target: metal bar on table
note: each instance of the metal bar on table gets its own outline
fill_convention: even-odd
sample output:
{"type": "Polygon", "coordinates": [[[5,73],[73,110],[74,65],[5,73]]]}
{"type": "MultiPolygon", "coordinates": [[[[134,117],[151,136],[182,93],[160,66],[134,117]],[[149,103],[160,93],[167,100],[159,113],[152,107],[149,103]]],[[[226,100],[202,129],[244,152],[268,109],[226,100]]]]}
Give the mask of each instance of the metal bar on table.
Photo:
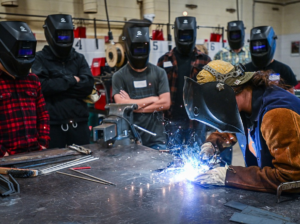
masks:
{"type": "Polygon", "coordinates": [[[52,167],[40,170],[41,174],[45,174],[59,170],[73,166],[75,166],[80,164],[85,163],[99,159],[100,158],[87,156],[89,157],[89,158],[79,159],[66,163],[57,165],[52,167]]]}
{"type": "Polygon", "coordinates": [[[71,168],[72,171],[79,173],[83,175],[86,175],[87,176],[95,179],[109,184],[116,186],[117,185],[113,183],[102,179],[100,178],[98,178],[94,176],[81,172],[77,170],[75,170],[71,168]]]}
{"type": "Polygon", "coordinates": [[[73,177],[81,179],[90,181],[103,184],[106,185],[110,185],[108,183],[102,182],[87,178],[74,175],[66,173],[60,172],[61,171],[56,171],[56,173],[57,173],[73,177]]]}
{"type": "Polygon", "coordinates": [[[147,130],[139,126],[134,124],[133,126],[137,128],[142,131],[154,136],[158,135],[157,134],[149,131],[150,130],[147,130]]]}

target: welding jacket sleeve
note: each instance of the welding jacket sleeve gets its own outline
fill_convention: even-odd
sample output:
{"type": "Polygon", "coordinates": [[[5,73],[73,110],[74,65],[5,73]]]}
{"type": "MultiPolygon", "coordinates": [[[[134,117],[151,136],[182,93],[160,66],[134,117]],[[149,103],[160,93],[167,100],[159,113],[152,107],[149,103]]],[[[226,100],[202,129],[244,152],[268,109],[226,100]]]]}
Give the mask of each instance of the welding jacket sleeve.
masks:
{"type": "Polygon", "coordinates": [[[58,94],[64,92],[77,83],[76,79],[72,76],[64,75],[60,75],[50,74],[49,67],[53,67],[56,65],[48,63],[47,63],[45,59],[43,59],[43,55],[39,54],[41,52],[38,52],[36,56],[34,64],[32,66],[32,72],[38,76],[40,80],[42,87],[43,94],[45,97],[58,94]]]}
{"type": "MultiPolygon", "coordinates": [[[[272,163],[275,168],[266,167],[261,168],[257,166],[244,167],[230,166],[232,169],[227,170],[225,185],[245,189],[266,192],[276,192],[277,186],[284,182],[296,181],[300,180],[300,152],[299,148],[300,144],[300,115],[291,110],[283,108],[277,108],[267,112],[263,117],[260,129],[263,137],[273,158],[272,163]]],[[[290,192],[296,192],[291,190],[290,192]]]]}

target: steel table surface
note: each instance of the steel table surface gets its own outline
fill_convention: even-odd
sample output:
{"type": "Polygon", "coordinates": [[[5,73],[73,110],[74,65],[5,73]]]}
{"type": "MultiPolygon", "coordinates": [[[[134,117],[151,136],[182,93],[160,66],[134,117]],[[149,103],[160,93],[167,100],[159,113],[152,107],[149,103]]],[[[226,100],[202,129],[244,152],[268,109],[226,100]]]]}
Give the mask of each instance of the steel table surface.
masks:
{"type": "MultiPolygon", "coordinates": [[[[156,169],[166,167],[173,158],[171,155],[141,146],[134,145],[130,146],[120,146],[109,149],[101,148],[97,143],[85,146],[93,150],[93,154],[101,159],[77,166],[91,165],[92,169],[83,171],[87,173],[115,183],[116,187],[99,184],[54,173],[34,178],[18,179],[21,189],[21,193],[0,199],[0,223],[16,223],[20,224],[27,223],[66,223],[70,224],[89,223],[206,223],[229,223],[230,216],[237,210],[223,206],[227,202],[233,200],[293,218],[293,222],[300,223],[300,204],[298,199],[289,200],[276,204],[276,195],[223,187],[204,188],[187,181],[175,182],[171,183],[166,175],[151,172],[156,169]]],[[[64,172],[80,175],[65,168],[64,172]]],[[[290,199],[284,195],[283,200],[290,199]]]]}

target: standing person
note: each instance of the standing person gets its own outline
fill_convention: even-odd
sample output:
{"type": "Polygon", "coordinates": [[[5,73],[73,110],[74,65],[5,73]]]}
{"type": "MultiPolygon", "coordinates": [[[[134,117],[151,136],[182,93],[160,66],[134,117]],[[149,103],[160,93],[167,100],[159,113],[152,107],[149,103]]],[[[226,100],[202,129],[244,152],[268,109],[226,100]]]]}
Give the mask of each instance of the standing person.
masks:
{"type": "Polygon", "coordinates": [[[36,40],[28,25],[24,22],[6,21],[0,23],[0,157],[12,155],[19,153],[40,150],[47,148],[49,143],[49,115],[46,109],[45,101],[42,94],[41,85],[37,76],[29,72],[31,66],[35,59],[36,40]]]}
{"type": "Polygon", "coordinates": [[[74,40],[72,18],[70,15],[59,14],[57,15],[50,15],[46,18],[44,27],[45,35],[48,45],[44,46],[43,50],[37,53],[35,62],[32,67],[32,71],[38,76],[41,82],[43,93],[46,101],[46,105],[50,115],[50,138],[51,136],[50,148],[59,147],[65,147],[66,145],[75,144],[81,145],[89,143],[89,137],[88,118],[89,114],[87,104],[82,100],[92,92],[94,81],[88,65],[83,55],[76,52],[72,46],[74,40]]]}
{"type": "Polygon", "coordinates": [[[251,57],[250,53],[249,48],[248,46],[244,46],[245,32],[245,28],[243,22],[244,21],[230,21],[232,22],[228,22],[227,29],[227,38],[229,46],[222,49],[214,56],[214,60],[222,60],[230,63],[233,65],[243,64],[244,65],[250,62],[251,62],[251,57]]]}
{"type": "Polygon", "coordinates": [[[259,26],[261,27],[256,27],[251,30],[250,37],[250,50],[251,54],[252,62],[245,65],[246,71],[251,72],[261,70],[267,71],[272,69],[273,73],[271,76],[274,81],[280,81],[280,78],[282,78],[285,84],[291,86],[288,90],[289,92],[294,93],[294,86],[298,84],[295,75],[289,66],[274,59],[274,55],[276,50],[276,41],[277,37],[275,34],[274,29],[270,26],[259,26]]]}
{"type": "Polygon", "coordinates": [[[168,148],[181,148],[182,144],[187,145],[193,144],[197,139],[199,147],[205,139],[205,125],[190,121],[188,116],[184,107],[183,96],[184,77],[189,77],[196,80],[196,76],[202,69],[204,65],[211,61],[210,57],[199,51],[195,47],[197,32],[196,17],[177,17],[175,20],[174,34],[176,47],[161,57],[158,61],[157,65],[165,70],[168,76],[168,79],[171,92],[171,106],[169,110],[165,112],[166,125],[166,129],[168,136],[168,148]]]}
{"type": "Polygon", "coordinates": [[[150,50],[149,27],[149,23],[142,22],[141,20],[131,20],[123,26],[123,39],[125,43],[125,47],[128,63],[122,68],[114,74],[112,80],[113,90],[112,94],[116,103],[123,104],[138,104],[138,109],[134,113],[133,119],[135,124],[144,128],[152,132],[156,133],[156,136],[149,135],[148,133],[140,132],[143,145],[156,149],[166,149],[166,137],[163,122],[163,110],[168,110],[170,106],[170,93],[166,74],[164,70],[148,62],[150,50]]]}
{"type": "MultiPolygon", "coordinates": [[[[206,139],[206,143],[201,148],[200,156],[204,162],[209,160],[214,154],[223,150],[223,145],[228,145],[233,144],[238,140],[245,162],[246,167],[234,166],[216,168],[198,176],[195,181],[202,185],[216,185],[234,187],[250,190],[266,192],[276,192],[278,187],[281,183],[300,180],[300,153],[299,149],[300,141],[300,99],[283,89],[285,86],[278,87],[276,82],[270,80],[269,73],[265,71],[251,72],[245,72],[239,67],[235,67],[226,62],[216,60],[211,62],[198,74],[197,79],[201,85],[187,80],[186,98],[192,99],[187,106],[189,108],[194,105],[197,105],[199,109],[205,108],[209,116],[200,115],[198,121],[209,123],[224,133],[213,133],[206,139]],[[211,101],[218,101],[218,104],[211,103],[211,101]],[[235,138],[233,133],[237,133],[235,138]],[[192,96],[199,96],[196,98],[192,96]]],[[[191,111],[190,115],[195,116],[194,112],[191,111]]]]}

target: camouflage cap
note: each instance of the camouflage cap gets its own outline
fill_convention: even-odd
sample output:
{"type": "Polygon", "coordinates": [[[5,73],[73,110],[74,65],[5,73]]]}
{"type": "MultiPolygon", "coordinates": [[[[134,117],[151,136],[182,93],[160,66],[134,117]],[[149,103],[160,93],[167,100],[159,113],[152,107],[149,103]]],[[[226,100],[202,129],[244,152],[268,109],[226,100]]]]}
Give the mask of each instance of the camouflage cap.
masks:
{"type": "Polygon", "coordinates": [[[235,86],[239,86],[247,82],[252,78],[255,73],[256,72],[244,72],[244,70],[239,66],[234,67],[233,65],[227,62],[220,60],[213,60],[203,67],[203,70],[200,71],[197,76],[197,81],[199,84],[203,84],[209,82],[218,81],[226,84],[233,87],[235,86]]]}

